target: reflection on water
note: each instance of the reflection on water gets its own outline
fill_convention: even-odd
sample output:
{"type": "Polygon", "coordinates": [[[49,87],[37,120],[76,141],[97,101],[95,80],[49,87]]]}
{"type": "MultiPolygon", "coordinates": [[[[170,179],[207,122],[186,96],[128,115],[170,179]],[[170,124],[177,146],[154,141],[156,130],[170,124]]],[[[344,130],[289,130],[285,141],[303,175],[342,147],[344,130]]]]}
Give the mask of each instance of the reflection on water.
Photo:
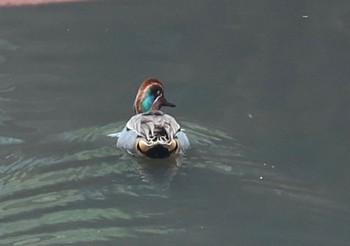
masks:
{"type": "MultiPolygon", "coordinates": [[[[185,9],[175,3],[144,3],[109,1],[101,3],[56,5],[41,7],[1,9],[0,34],[0,245],[236,245],[349,245],[350,209],[344,192],[334,185],[333,189],[341,194],[332,194],[323,186],[308,180],[310,176],[295,175],[307,169],[307,162],[293,162],[290,157],[301,153],[295,150],[302,147],[303,138],[296,135],[288,146],[282,136],[280,141],[275,141],[280,121],[293,119],[301,104],[309,105],[308,97],[300,103],[296,97],[288,98],[290,86],[286,89],[280,79],[274,79],[277,71],[290,70],[281,66],[270,70],[270,60],[290,60],[290,53],[278,52],[278,57],[270,57],[274,50],[269,40],[275,38],[273,30],[265,37],[256,25],[269,13],[277,13],[265,6],[232,1],[223,4],[188,2],[189,7],[185,9]],[[191,147],[179,164],[168,158],[156,162],[134,158],[115,147],[115,139],[106,136],[122,128],[132,112],[132,101],[140,78],[158,76],[171,79],[167,84],[169,100],[176,102],[178,107],[169,112],[179,119],[191,142],[191,147]],[[275,156],[287,154],[286,163],[265,161],[260,153],[242,143],[241,137],[261,132],[267,151],[271,146],[283,150],[275,156]],[[255,81],[254,76],[261,77],[273,85],[267,89],[255,81]],[[275,102],[261,105],[261,98],[275,102]],[[270,118],[264,118],[263,110],[270,114],[270,118]],[[223,103],[223,98],[231,99],[230,103],[223,103]],[[251,131],[254,125],[260,131],[251,131]]],[[[269,27],[277,25],[287,32],[286,23],[279,24],[281,14],[263,24],[269,27]]],[[[291,121],[288,125],[302,132],[309,128],[291,121]]],[[[290,20],[301,11],[291,4],[290,20]]],[[[324,175],[323,179],[330,183],[334,182],[338,177],[324,175]]],[[[282,11],[281,1],[272,1],[282,11]]],[[[326,154],[317,152],[310,155],[322,157],[326,154]]],[[[291,73],[297,77],[298,72],[295,68],[291,73]]],[[[312,106],[302,113],[314,111],[312,106]]],[[[333,165],[337,169],[345,166],[333,165]]]]}
{"type": "MultiPolygon", "coordinates": [[[[146,160],[133,158],[114,147],[114,140],[107,137],[109,133],[122,128],[125,122],[97,127],[92,127],[50,135],[40,141],[35,147],[21,143],[19,148],[11,149],[2,157],[0,203],[2,229],[0,233],[3,245],[51,245],[73,243],[94,242],[96,246],[103,242],[113,242],[115,238],[127,240],[141,238],[147,235],[153,235],[173,237],[186,237],[202,227],[220,225],[216,222],[212,225],[208,222],[196,222],[197,214],[193,215],[194,210],[201,214],[207,210],[202,203],[205,196],[201,197],[203,191],[208,195],[207,199],[218,196],[216,189],[220,189],[223,193],[230,192],[223,201],[229,202],[231,196],[256,196],[267,198],[305,210],[322,220],[323,216],[337,217],[340,211],[350,214],[348,209],[308,189],[299,182],[287,178],[276,172],[276,167],[253,159],[250,151],[224,132],[187,122],[182,122],[193,145],[180,166],[165,159],[156,164],[146,160]],[[50,149],[52,153],[48,157],[45,152],[32,154],[32,148],[50,149]],[[236,185],[234,189],[222,186],[228,179],[236,185]],[[204,190],[194,191],[199,184],[207,186],[204,190]],[[186,179],[196,180],[203,179],[197,184],[186,179]],[[184,193],[179,196],[178,192],[184,193]]],[[[208,215],[210,220],[214,215],[208,215]]]]}

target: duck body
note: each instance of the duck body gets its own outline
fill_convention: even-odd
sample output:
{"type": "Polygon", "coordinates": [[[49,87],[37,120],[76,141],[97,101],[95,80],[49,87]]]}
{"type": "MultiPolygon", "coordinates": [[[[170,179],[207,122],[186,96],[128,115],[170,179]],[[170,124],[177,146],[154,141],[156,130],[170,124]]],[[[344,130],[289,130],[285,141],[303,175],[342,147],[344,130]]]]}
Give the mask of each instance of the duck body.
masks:
{"type": "Polygon", "coordinates": [[[117,147],[124,149],[130,154],[136,156],[145,156],[151,158],[166,158],[166,157],[183,155],[190,145],[189,141],[184,131],[174,117],[171,116],[159,110],[163,106],[175,107],[175,105],[167,101],[164,96],[163,87],[162,83],[156,79],[152,78],[144,81],[141,85],[136,96],[134,107],[135,115],[131,117],[121,132],[115,134],[118,138],[117,143],[117,147]]]}
{"type": "Polygon", "coordinates": [[[119,134],[117,143],[117,147],[123,148],[129,153],[136,156],[146,156],[152,158],[162,158],[179,155],[183,155],[189,146],[189,141],[184,131],[173,117],[160,111],[153,111],[155,112],[142,113],[134,115],[127,123],[123,130],[119,134]]]}

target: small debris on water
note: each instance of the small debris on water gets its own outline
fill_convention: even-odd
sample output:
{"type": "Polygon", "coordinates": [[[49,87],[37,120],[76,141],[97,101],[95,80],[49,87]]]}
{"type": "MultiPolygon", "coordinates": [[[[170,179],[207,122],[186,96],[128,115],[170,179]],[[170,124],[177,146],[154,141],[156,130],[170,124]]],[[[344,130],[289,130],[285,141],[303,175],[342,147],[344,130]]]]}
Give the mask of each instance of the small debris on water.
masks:
{"type": "Polygon", "coordinates": [[[65,30],[68,32],[70,32],[70,29],[68,28],[65,30]]]}
{"type": "Polygon", "coordinates": [[[261,177],[260,175],[259,180],[263,180],[264,179],[262,175],[261,177]]]}
{"type": "Polygon", "coordinates": [[[253,119],[253,115],[249,113],[247,116],[251,119],[252,117],[253,119]]]}
{"type": "Polygon", "coordinates": [[[268,164],[264,163],[262,164],[265,166],[268,164]]]}
{"type": "Polygon", "coordinates": [[[274,164],[273,166],[272,164],[271,168],[275,168],[274,164]]]}
{"type": "Polygon", "coordinates": [[[307,15],[302,15],[303,20],[304,19],[308,19],[310,17],[307,15]]]}

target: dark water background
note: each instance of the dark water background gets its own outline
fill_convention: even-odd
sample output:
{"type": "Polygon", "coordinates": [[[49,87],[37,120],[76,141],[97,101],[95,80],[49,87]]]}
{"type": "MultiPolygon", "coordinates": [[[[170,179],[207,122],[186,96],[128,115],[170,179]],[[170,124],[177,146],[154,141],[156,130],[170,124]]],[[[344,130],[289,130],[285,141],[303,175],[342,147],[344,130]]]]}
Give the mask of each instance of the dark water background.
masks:
{"type": "Polygon", "coordinates": [[[349,131],[350,125],[350,1],[280,1],[282,0],[233,1],[114,1],[7,8],[0,8],[0,245],[216,245],[349,245],[350,235],[349,131]],[[167,98],[178,105],[166,111],[180,120],[188,131],[192,147],[180,168],[163,168],[151,166],[143,160],[133,160],[114,148],[114,141],[104,136],[121,127],[131,115],[134,96],[141,81],[150,76],[155,76],[165,83],[167,98]]]}

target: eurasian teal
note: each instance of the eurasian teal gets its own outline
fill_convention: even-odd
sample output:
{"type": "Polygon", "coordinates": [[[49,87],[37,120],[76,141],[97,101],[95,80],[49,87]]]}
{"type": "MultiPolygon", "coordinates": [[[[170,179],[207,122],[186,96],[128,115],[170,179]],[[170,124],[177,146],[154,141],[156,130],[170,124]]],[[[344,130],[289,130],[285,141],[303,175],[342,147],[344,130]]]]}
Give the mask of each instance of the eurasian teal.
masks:
{"type": "Polygon", "coordinates": [[[137,93],[134,104],[134,110],[136,114],[129,120],[123,130],[116,134],[112,134],[110,135],[118,137],[117,146],[124,149],[130,154],[136,156],[146,156],[152,158],[163,158],[171,156],[176,156],[183,155],[185,151],[190,145],[187,137],[184,131],[173,117],[159,110],[163,106],[175,107],[175,104],[168,102],[164,96],[163,84],[158,80],[154,78],[149,78],[142,83],[137,93]]]}

